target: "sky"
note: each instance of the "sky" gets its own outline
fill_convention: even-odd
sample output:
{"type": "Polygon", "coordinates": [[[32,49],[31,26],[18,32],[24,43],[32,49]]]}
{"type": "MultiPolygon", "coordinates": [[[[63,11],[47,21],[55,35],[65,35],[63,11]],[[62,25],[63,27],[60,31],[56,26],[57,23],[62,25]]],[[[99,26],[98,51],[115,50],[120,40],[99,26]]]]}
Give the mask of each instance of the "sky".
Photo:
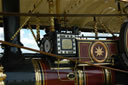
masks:
{"type": "MultiPolygon", "coordinates": [[[[26,47],[27,47],[39,50],[39,48],[36,43],[34,39],[30,30],[28,29],[23,29],[25,30],[21,30],[21,43],[26,47]]],[[[34,53],[32,51],[24,50],[22,48],[22,52],[25,53],[32,53],[30,52],[34,53]]],[[[43,38],[43,35],[46,33],[42,30],[41,29],[40,34],[41,36],[39,37],[43,38]]],[[[34,30],[35,36],[36,34],[36,30],[34,30]]]]}
{"type": "MultiPolygon", "coordinates": [[[[39,48],[36,43],[34,39],[30,30],[28,29],[22,29],[20,32],[21,39],[21,43],[26,47],[27,47],[39,50],[39,48]]],[[[0,40],[4,40],[4,35],[3,32],[4,34],[3,29],[0,28],[0,40]]],[[[34,53],[34,52],[22,49],[22,52],[25,53],[34,53]]],[[[41,38],[43,38],[43,36],[45,33],[42,29],[40,32],[41,38]]],[[[2,50],[0,46],[0,53],[4,51],[2,50]]],[[[34,30],[35,35],[36,34],[36,30],[34,30]]]]}
{"type": "MultiPolygon", "coordinates": [[[[0,40],[4,40],[3,29],[0,28],[0,40]]],[[[0,46],[0,53],[4,51],[2,50],[0,46]]]]}

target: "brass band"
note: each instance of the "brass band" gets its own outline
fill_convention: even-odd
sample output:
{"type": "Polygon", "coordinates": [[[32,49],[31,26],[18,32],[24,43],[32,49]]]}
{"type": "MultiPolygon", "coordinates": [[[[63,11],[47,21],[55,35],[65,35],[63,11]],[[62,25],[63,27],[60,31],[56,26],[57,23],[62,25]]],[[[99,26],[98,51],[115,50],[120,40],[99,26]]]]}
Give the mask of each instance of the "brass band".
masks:
{"type": "Polygon", "coordinates": [[[112,81],[111,78],[112,80],[111,75],[111,70],[105,69],[104,69],[105,81],[105,85],[112,85],[112,81]]]}
{"type": "Polygon", "coordinates": [[[39,66],[38,61],[33,59],[32,61],[35,71],[35,78],[36,82],[35,85],[42,85],[41,72],[39,66]]]}
{"type": "Polygon", "coordinates": [[[77,85],[84,85],[84,80],[83,71],[82,70],[78,70],[78,74],[79,74],[78,78],[79,84],[77,85]]]}
{"type": "Polygon", "coordinates": [[[68,79],[71,80],[75,80],[75,75],[74,73],[69,73],[67,76],[68,79]],[[70,77],[70,75],[74,75],[73,77],[70,77]]]}
{"type": "Polygon", "coordinates": [[[43,79],[43,85],[45,85],[45,81],[44,72],[43,66],[41,65],[41,61],[39,61],[42,73],[42,78],[43,76],[42,81],[43,79]]]}

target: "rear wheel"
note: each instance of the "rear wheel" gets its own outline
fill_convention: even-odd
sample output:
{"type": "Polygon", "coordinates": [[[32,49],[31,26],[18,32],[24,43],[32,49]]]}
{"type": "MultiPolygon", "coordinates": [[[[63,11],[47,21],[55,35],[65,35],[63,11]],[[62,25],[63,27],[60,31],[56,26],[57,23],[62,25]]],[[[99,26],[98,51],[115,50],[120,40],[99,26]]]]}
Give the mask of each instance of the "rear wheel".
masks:
{"type": "Polygon", "coordinates": [[[120,33],[119,46],[120,56],[121,64],[126,68],[128,68],[128,21],[127,21],[123,23],[121,28],[120,33]]]}

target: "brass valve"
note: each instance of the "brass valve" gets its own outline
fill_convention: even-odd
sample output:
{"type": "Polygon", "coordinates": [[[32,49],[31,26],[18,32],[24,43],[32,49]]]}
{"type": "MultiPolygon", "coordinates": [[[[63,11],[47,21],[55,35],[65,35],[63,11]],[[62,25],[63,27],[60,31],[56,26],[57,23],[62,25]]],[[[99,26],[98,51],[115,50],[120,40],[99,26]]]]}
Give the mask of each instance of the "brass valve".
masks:
{"type": "Polygon", "coordinates": [[[6,74],[3,73],[4,71],[2,66],[0,66],[0,85],[5,85],[4,81],[6,78],[6,74]]]}

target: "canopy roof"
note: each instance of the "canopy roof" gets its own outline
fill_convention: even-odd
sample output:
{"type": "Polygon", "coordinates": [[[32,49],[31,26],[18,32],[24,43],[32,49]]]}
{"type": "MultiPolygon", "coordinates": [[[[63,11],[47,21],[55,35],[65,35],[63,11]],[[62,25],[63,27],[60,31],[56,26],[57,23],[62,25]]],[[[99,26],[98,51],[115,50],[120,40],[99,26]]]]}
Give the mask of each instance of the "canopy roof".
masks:
{"type": "MultiPolygon", "coordinates": [[[[65,14],[63,13],[70,14],[119,14],[117,3],[118,0],[53,0],[54,2],[54,12],[52,13],[56,13],[56,2],[60,3],[59,4],[58,6],[59,6],[58,10],[60,14],[65,14]]],[[[66,20],[67,18],[66,24],[67,22],[67,26],[74,26],[72,25],[79,26],[81,28],[86,29],[86,28],[90,29],[94,28],[95,23],[94,22],[94,17],[67,17],[66,20]]],[[[121,24],[127,17],[114,16],[111,16],[107,17],[96,17],[96,21],[99,21],[103,23],[114,32],[119,32],[121,24]]],[[[34,5],[38,3],[41,0],[20,0],[20,13],[27,13],[34,8],[34,5]]],[[[49,13],[49,9],[48,0],[42,0],[41,4],[39,6],[36,11],[36,12],[43,13],[49,13]]],[[[39,17],[41,25],[44,26],[49,26],[49,17],[39,17]]],[[[125,2],[120,2],[121,9],[121,13],[124,13],[123,10],[127,11],[127,3],[125,2]]],[[[29,22],[30,22],[30,24],[34,25],[38,23],[36,17],[32,17],[29,22]]],[[[26,16],[22,16],[20,17],[21,25],[24,21],[26,16]]],[[[101,29],[103,28],[99,22],[97,26],[100,30],[101,29]]],[[[2,5],[1,1],[3,0],[0,0],[0,12],[2,12],[2,5]]],[[[1,23],[3,21],[1,20],[0,20],[1,23]]],[[[60,19],[63,20],[63,18],[60,19]]],[[[0,17],[2,17],[1,15],[0,17]]]]}

